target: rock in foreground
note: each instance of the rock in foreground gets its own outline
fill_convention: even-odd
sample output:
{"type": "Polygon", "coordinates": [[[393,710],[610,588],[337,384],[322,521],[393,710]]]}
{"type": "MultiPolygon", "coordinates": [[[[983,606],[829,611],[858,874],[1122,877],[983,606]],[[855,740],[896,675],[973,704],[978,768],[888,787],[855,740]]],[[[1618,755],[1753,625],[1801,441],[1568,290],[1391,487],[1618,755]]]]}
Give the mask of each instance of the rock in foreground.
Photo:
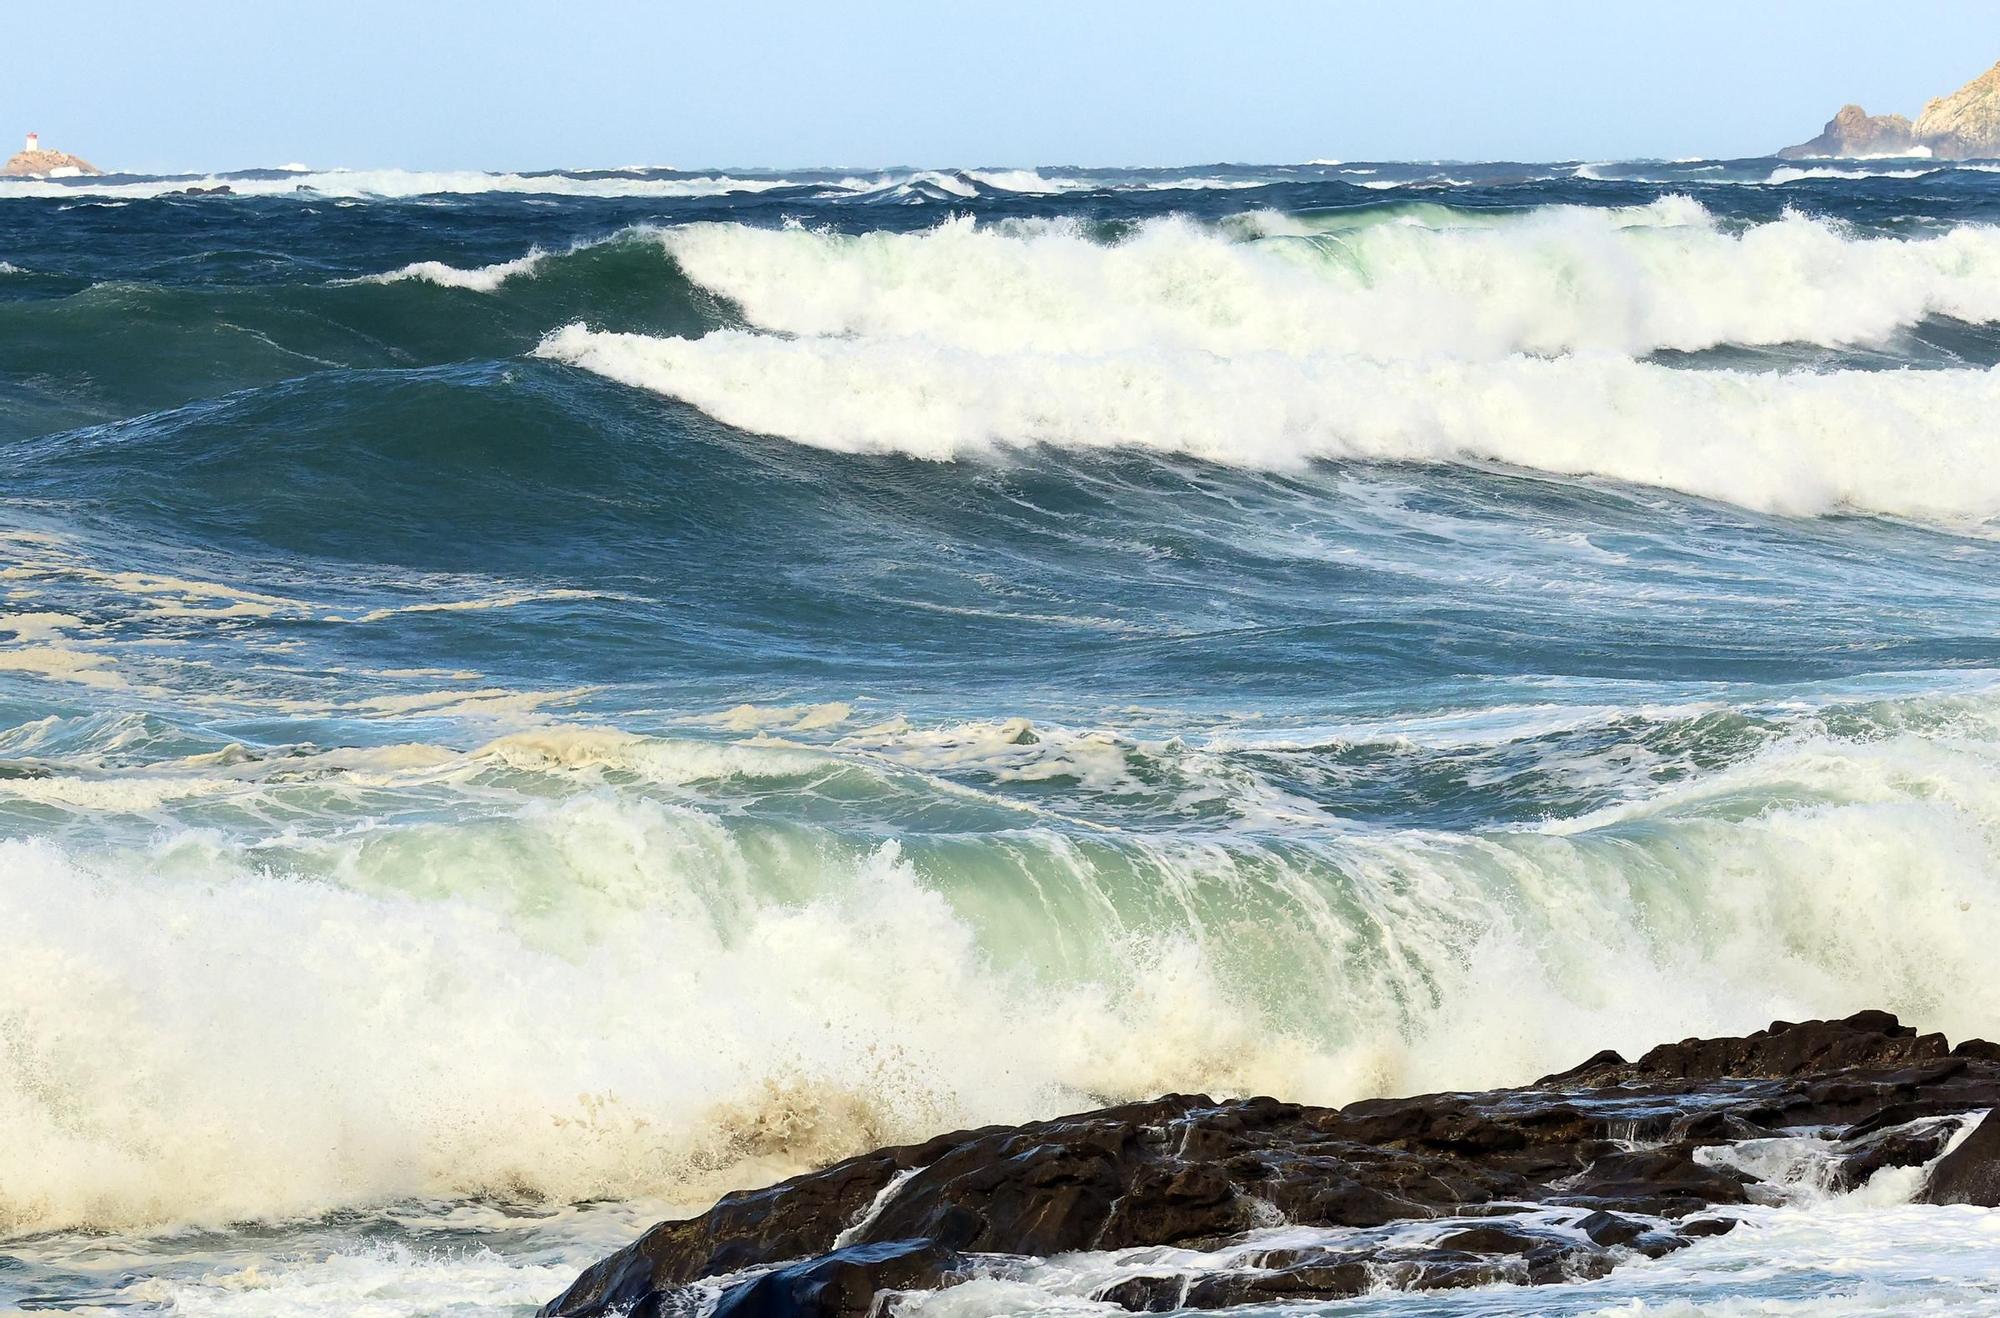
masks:
{"type": "Polygon", "coordinates": [[[1932,1171],[1923,1195],[1926,1202],[1945,1204],[1968,1204],[2000,1208],[2000,1120],[1988,1115],[1959,1146],[1944,1157],[1932,1171]]]}
{"type": "MultiPolygon", "coordinates": [[[[1608,1053],[1524,1088],[1357,1102],[1340,1109],[1178,1095],[1041,1122],[968,1131],[860,1156],[762,1190],[730,1194],[700,1217],[665,1223],[585,1272],[543,1315],[660,1318],[714,1304],[717,1317],[879,1314],[884,1297],[1022,1269],[1052,1253],[1195,1245],[1207,1251],[1201,1269],[1132,1270],[1094,1296],[1140,1312],[1340,1297],[1384,1285],[1416,1290],[1505,1282],[1536,1284],[1597,1276],[1632,1258],[1658,1256],[1734,1226],[1725,1209],[1772,1193],[1727,1157],[1730,1144],[1805,1128],[1818,1129],[1826,1183],[1855,1186],[1879,1170],[1934,1160],[1966,1118],[2000,1105],[2000,1046],[1918,1034],[1883,1012],[1835,1021],[1778,1024],[1748,1037],[1664,1044],[1633,1063],[1608,1053]],[[1320,1243],[1272,1248],[1268,1228],[1277,1223],[1339,1230],[1320,1243]]],[[[1933,1196],[1989,1184],[2000,1163],[1983,1127],[1939,1163],[1933,1196]]]]}

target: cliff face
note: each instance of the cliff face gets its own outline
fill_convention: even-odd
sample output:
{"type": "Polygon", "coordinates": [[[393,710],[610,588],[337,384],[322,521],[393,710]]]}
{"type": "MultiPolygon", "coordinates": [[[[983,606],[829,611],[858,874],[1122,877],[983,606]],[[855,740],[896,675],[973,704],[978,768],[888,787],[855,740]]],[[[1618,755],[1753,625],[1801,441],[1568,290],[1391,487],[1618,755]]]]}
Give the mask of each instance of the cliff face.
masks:
{"type": "Polygon", "coordinates": [[[85,174],[102,174],[101,170],[82,158],[58,151],[43,150],[17,152],[0,167],[0,177],[21,177],[48,176],[60,170],[72,170],[85,174]]]}
{"type": "Polygon", "coordinates": [[[1777,155],[1787,158],[1823,156],[1852,157],[1910,154],[1918,147],[1910,121],[1904,116],[1895,114],[1870,116],[1857,104],[1848,104],[1826,123],[1820,135],[1806,142],[1782,149],[1777,155]]]}
{"type": "Polygon", "coordinates": [[[1845,105],[1814,139],[1777,151],[1778,157],[1860,157],[1925,153],[1941,159],[2000,158],[2000,63],[1949,95],[1931,100],[1914,124],[1901,115],[1868,115],[1859,105],[1845,105]]]}
{"type": "Polygon", "coordinates": [[[2000,63],[1949,95],[1929,101],[1916,123],[1914,133],[1937,156],[1950,159],[2000,157],[2000,63]]]}

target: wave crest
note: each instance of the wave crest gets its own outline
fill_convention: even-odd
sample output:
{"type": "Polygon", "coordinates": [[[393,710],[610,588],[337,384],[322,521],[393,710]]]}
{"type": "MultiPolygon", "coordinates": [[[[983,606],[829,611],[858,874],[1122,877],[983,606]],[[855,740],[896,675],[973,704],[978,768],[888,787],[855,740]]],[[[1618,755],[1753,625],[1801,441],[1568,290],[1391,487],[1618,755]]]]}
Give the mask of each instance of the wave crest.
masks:
{"type": "Polygon", "coordinates": [[[478,813],[230,842],[211,828],[166,829],[131,847],[0,841],[9,1065],[0,1075],[0,1230],[280,1216],[415,1196],[483,1194],[561,1200],[662,1195],[688,1202],[882,1142],[1174,1089],[1283,1093],[1309,1101],[1500,1082],[1575,1062],[1579,1039],[1625,1049],[1690,1032],[1735,1032],[1776,1016],[1883,1005],[1957,1034],[2000,1012],[1987,952],[2000,935],[2000,806],[1992,740],[1890,732],[1869,741],[1810,735],[1771,746],[1729,769],[1564,823],[1455,837],[1401,827],[1257,838],[1074,835],[1043,828],[911,836],[885,844],[804,827],[723,818],[653,794],[665,745],[508,741],[469,757],[474,776],[401,752],[377,769],[459,782],[478,813]],[[487,770],[501,760],[550,780],[510,798],[487,770]],[[645,781],[613,787],[594,772],[606,761],[637,766],[645,781]]]}
{"type": "Polygon", "coordinates": [[[1286,466],[1317,458],[1478,462],[1653,485],[1788,515],[1860,510],[1970,525],[2000,515],[2000,465],[1979,421],[2000,399],[2000,378],[1984,370],[1743,372],[1672,367],[1649,354],[1737,345],[1880,343],[1931,318],[2000,322],[2000,228],[1968,224],[1925,238],[1858,237],[1839,224],[1797,215],[1733,230],[1684,197],[1621,210],[1557,207],[1497,218],[1421,203],[1333,217],[1249,213],[1215,227],[1179,217],[1149,220],[1110,237],[1073,219],[979,223],[965,216],[918,232],[845,233],[702,222],[655,234],[685,278],[737,311],[751,330],[719,329],[695,340],[565,327],[546,336],[537,353],[687,401],[730,425],[835,449],[948,459],[1010,445],[1137,446],[1243,466],[1286,466]]]}
{"type": "Polygon", "coordinates": [[[1634,208],[1551,207],[1497,219],[1440,206],[1399,207],[1335,217],[1253,213],[1221,229],[1178,217],[1150,219],[1108,243],[1075,220],[980,223],[963,216],[923,231],[856,234],[704,223],[668,229],[659,236],[690,279],[739,306],[756,327],[791,335],[905,338],[990,354],[1184,348],[1231,356],[1260,352],[1355,355],[1385,361],[1435,356],[1486,359],[1517,353],[1600,351],[1631,355],[1733,344],[1869,344],[1933,315],[1978,322],[2000,319],[2000,229],[1968,224],[1928,238],[1857,237],[1838,224],[1797,214],[1732,232],[1686,197],[1634,208]]]}
{"type": "Polygon", "coordinates": [[[988,355],[907,340],[787,339],[725,330],[692,340],[592,331],[572,325],[546,338],[537,353],[689,402],[728,424],[836,450],[901,453],[942,461],[1010,445],[1125,446],[1183,454],[1230,465],[1282,468],[1314,459],[1494,463],[1664,487],[1788,515],[1860,510],[1971,525],[2000,515],[2000,460],[1983,419],[2000,406],[2000,370],[1804,375],[1678,370],[1606,356],[1425,364],[1269,353],[1229,358],[1182,349],[1085,356],[1046,352],[988,355]]]}

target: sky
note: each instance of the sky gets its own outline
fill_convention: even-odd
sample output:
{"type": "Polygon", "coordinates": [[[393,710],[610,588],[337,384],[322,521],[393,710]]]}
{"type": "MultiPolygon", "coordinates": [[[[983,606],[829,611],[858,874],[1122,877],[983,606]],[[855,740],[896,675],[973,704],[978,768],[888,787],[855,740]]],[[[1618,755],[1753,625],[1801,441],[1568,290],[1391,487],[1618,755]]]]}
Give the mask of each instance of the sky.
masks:
{"type": "Polygon", "coordinates": [[[1811,137],[1844,101],[1909,115],[2000,59],[2000,4],[1992,0],[1729,0],[1423,0],[1232,5],[1175,0],[929,0],[712,0],[705,4],[600,0],[71,0],[41,8],[9,0],[0,6],[0,127],[124,171],[195,171],[303,162],[316,168],[516,169],[654,164],[680,167],[1260,163],[1315,159],[1570,159],[1756,155],[1811,137]]]}

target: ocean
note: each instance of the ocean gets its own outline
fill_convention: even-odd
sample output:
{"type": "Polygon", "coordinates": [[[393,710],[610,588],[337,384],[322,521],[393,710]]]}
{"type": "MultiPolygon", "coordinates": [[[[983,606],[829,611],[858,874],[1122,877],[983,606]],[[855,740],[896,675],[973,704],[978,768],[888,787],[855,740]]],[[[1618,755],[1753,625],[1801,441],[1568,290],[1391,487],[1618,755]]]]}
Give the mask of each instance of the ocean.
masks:
{"type": "MultiPolygon", "coordinates": [[[[1527,1081],[1595,1053],[1879,1006],[1955,1038],[2000,1032],[2000,173],[1976,164],[1739,161],[922,171],[309,172],[0,183],[0,1310],[196,1315],[525,1315],[656,1219],[876,1145],[1179,1090],[1320,1102],[1527,1081]]],[[[1368,1315],[2000,1312],[2000,1212],[1826,1193],[1805,1176],[1733,1234],[1587,1284],[1348,1299],[1312,1312],[1368,1315]]],[[[1107,1314],[1058,1269],[1038,1285],[964,1286],[923,1299],[923,1314],[1107,1314]]]]}

